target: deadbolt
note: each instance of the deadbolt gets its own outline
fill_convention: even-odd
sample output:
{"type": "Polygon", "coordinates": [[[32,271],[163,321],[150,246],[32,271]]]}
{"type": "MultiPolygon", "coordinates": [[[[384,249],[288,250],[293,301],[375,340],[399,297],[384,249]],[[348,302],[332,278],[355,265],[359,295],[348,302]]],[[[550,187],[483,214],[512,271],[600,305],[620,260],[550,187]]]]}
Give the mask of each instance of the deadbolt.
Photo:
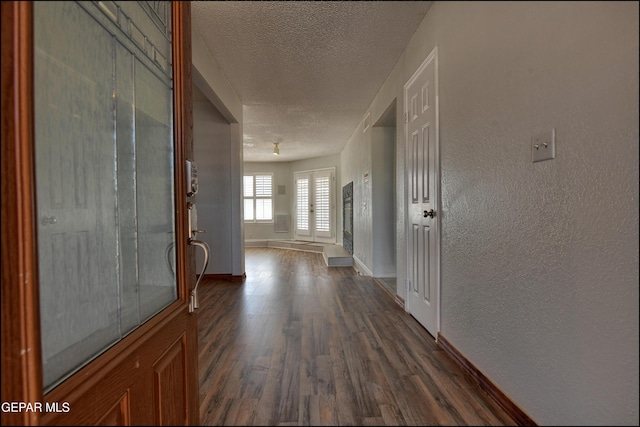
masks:
{"type": "Polygon", "coordinates": [[[433,218],[435,217],[435,211],[432,209],[428,210],[430,211],[424,210],[423,215],[424,218],[430,217],[433,218]]]}

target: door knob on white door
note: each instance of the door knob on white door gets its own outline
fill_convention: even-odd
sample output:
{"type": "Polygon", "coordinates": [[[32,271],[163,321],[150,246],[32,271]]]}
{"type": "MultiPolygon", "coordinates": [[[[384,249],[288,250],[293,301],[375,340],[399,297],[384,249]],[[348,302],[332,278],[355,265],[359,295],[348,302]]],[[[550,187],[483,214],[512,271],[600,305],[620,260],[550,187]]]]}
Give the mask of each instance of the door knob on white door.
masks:
{"type": "Polygon", "coordinates": [[[424,218],[430,217],[433,218],[435,217],[435,211],[432,209],[428,210],[430,211],[424,210],[423,215],[424,218]]]}

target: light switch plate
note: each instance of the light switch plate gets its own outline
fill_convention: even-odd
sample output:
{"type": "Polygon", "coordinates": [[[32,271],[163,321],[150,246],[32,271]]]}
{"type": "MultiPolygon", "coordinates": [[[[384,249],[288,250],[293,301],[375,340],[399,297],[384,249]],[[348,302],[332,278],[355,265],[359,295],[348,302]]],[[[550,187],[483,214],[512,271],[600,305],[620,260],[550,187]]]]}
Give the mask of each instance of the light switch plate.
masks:
{"type": "Polygon", "coordinates": [[[531,147],[532,151],[532,162],[538,162],[555,158],[555,127],[549,131],[537,134],[532,137],[531,147]]]}

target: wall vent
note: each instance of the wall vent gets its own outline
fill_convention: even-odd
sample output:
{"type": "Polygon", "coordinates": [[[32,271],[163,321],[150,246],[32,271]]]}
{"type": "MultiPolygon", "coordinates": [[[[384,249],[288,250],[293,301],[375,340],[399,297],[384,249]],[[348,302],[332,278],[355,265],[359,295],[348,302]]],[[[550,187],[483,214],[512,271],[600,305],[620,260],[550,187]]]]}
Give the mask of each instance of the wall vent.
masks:
{"type": "Polygon", "coordinates": [[[276,214],[275,216],[274,231],[279,233],[288,232],[289,232],[289,225],[290,223],[288,214],[276,214]]]}

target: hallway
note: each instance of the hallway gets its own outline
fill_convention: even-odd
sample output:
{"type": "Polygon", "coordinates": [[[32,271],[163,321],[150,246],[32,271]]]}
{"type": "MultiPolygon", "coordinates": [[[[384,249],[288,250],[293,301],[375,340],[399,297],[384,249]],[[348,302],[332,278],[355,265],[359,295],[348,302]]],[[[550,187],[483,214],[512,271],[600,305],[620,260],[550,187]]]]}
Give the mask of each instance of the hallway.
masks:
{"type": "Polygon", "coordinates": [[[238,282],[208,280],[201,283],[198,327],[200,391],[200,420],[203,425],[514,425],[513,421],[469,381],[419,324],[393,301],[392,297],[369,277],[358,276],[352,268],[326,268],[321,254],[270,248],[248,248],[246,252],[246,281],[238,282]]]}

